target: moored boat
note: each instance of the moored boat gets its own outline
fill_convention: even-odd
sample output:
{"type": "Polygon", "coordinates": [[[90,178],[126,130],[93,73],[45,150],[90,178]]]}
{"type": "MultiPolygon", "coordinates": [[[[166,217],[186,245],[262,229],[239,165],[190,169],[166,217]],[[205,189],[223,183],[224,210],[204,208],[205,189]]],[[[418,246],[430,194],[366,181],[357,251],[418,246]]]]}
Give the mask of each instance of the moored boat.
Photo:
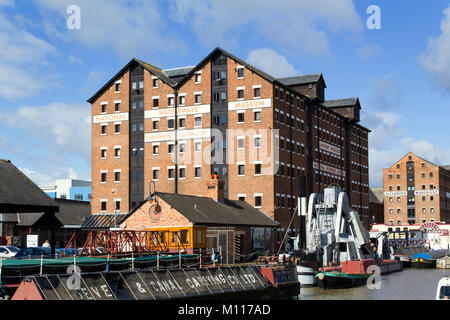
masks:
{"type": "Polygon", "coordinates": [[[337,289],[352,288],[364,285],[366,284],[368,279],[372,274],[350,274],[344,273],[337,271],[333,271],[327,272],[323,271],[316,275],[317,283],[319,287],[326,290],[329,289],[337,289]]]}
{"type": "Polygon", "coordinates": [[[424,253],[420,253],[413,256],[411,260],[411,267],[414,268],[436,268],[436,260],[432,258],[429,254],[424,253]]]}
{"type": "Polygon", "coordinates": [[[436,300],[446,300],[450,299],[450,278],[448,275],[447,277],[443,277],[438,283],[436,294],[436,300]]]}
{"type": "Polygon", "coordinates": [[[450,269],[450,257],[447,256],[436,260],[436,268],[445,269],[450,269]]]}

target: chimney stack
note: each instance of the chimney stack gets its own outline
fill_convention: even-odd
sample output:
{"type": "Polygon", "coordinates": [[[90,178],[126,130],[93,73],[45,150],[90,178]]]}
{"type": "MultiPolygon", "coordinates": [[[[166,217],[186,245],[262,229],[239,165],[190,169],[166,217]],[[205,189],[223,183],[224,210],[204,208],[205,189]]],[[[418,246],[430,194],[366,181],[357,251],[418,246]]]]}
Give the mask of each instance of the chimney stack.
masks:
{"type": "Polygon", "coordinates": [[[206,192],[205,196],[211,198],[220,203],[224,203],[224,188],[225,182],[222,180],[220,180],[220,176],[217,174],[212,174],[206,184],[206,192]]]}

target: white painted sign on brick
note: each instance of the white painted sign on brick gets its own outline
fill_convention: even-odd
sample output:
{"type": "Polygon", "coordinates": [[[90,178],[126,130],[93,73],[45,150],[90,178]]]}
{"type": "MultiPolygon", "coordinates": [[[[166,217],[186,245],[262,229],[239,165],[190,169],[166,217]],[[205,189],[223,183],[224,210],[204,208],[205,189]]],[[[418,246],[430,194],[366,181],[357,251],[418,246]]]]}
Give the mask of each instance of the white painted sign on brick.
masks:
{"type": "MultiPolygon", "coordinates": [[[[204,114],[209,113],[211,109],[209,104],[207,105],[201,105],[182,107],[178,107],[177,110],[177,114],[178,116],[187,115],[204,114]]],[[[163,109],[149,110],[145,111],[145,118],[156,118],[175,117],[175,108],[161,108],[163,109]]]]}
{"type": "MultiPolygon", "coordinates": [[[[177,139],[180,140],[203,139],[211,139],[211,129],[207,129],[183,130],[177,131],[177,139]]],[[[147,143],[165,141],[175,141],[175,131],[169,132],[157,132],[149,133],[145,134],[145,142],[147,143]]]]}
{"type": "Polygon", "coordinates": [[[272,99],[268,98],[269,99],[260,99],[241,101],[228,102],[228,107],[229,111],[241,110],[246,109],[267,108],[268,108],[272,107],[272,99]]]}
{"type": "Polygon", "coordinates": [[[116,113],[114,114],[109,114],[97,115],[93,116],[93,122],[94,124],[103,123],[115,122],[124,121],[128,121],[128,113],[116,113]]]}

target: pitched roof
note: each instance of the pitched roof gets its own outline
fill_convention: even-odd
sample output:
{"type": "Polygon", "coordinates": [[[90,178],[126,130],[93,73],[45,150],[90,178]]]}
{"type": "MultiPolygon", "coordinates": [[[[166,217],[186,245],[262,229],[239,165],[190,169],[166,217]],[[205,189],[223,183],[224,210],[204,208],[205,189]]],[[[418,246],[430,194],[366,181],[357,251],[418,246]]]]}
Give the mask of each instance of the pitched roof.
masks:
{"type": "Polygon", "coordinates": [[[384,200],[384,189],[382,188],[369,188],[369,203],[374,203],[383,204],[384,200]]]}
{"type": "Polygon", "coordinates": [[[147,70],[152,74],[153,74],[170,86],[174,88],[177,84],[177,82],[171,79],[165,74],[163,70],[150,64],[136,58],[132,58],[129,62],[100,89],[90,98],[86,101],[91,103],[107,88],[113,84],[116,79],[126,71],[132,64],[136,63],[140,65],[147,70]]]}
{"type": "Polygon", "coordinates": [[[323,105],[329,108],[342,107],[352,106],[359,105],[359,98],[355,97],[351,97],[353,98],[338,99],[334,100],[328,100],[324,102],[323,101],[323,105]]]}
{"type": "Polygon", "coordinates": [[[450,171],[450,165],[445,165],[447,166],[442,166],[443,168],[449,171],[450,171]]]}
{"type": "Polygon", "coordinates": [[[277,227],[279,224],[266,214],[243,201],[229,200],[225,199],[224,203],[220,203],[211,198],[176,194],[156,192],[156,195],[169,204],[185,217],[195,224],[209,224],[232,225],[267,226],[268,227],[277,227]]]}
{"type": "Polygon", "coordinates": [[[211,57],[219,52],[232,59],[236,61],[243,66],[259,75],[264,78],[270,82],[273,82],[277,80],[276,78],[268,74],[256,67],[237,57],[219,47],[216,47],[215,49],[191,70],[178,84],[180,86],[192,76],[194,72],[198,70],[204,63],[208,61],[211,57]]]}
{"type": "Polygon", "coordinates": [[[325,81],[324,81],[322,73],[317,74],[307,75],[302,76],[290,77],[280,78],[276,79],[283,84],[288,86],[292,86],[306,84],[319,82],[317,81],[322,80],[326,87],[325,81]]]}
{"type": "MultiPolygon", "coordinates": [[[[21,206],[28,206],[31,211],[34,208],[41,207],[57,209],[58,205],[50,197],[8,160],[0,160],[0,212],[9,213],[11,208],[21,206]],[[7,211],[6,207],[10,208],[7,211]]],[[[29,213],[28,209],[25,210],[29,213]]]]}
{"type": "MultiPolygon", "coordinates": [[[[61,199],[52,199],[60,209],[55,215],[56,219],[64,226],[81,226],[91,215],[91,207],[89,202],[61,199]]],[[[17,223],[17,226],[32,226],[42,218],[46,214],[42,212],[37,212],[35,213],[22,213],[0,214],[0,222],[8,222],[17,223]]]]}
{"type": "Polygon", "coordinates": [[[101,230],[108,229],[118,226],[124,222],[129,215],[130,214],[119,213],[115,214],[99,214],[91,215],[85,223],[80,227],[84,230],[101,230]]]}

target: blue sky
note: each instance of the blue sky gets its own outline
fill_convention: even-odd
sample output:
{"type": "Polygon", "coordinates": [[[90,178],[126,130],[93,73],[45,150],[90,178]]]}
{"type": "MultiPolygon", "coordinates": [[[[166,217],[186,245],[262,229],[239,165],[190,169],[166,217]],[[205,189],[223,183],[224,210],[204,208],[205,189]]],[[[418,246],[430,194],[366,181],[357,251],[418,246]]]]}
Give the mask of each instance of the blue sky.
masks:
{"type": "Polygon", "coordinates": [[[427,1],[347,0],[292,0],[288,1],[248,0],[209,1],[205,0],[149,1],[89,0],[0,0],[0,158],[10,159],[38,184],[50,184],[54,179],[69,178],[90,179],[90,105],[85,101],[131,59],[136,57],[162,68],[195,65],[218,45],[226,50],[276,76],[323,73],[327,84],[326,99],[333,99],[359,96],[362,106],[362,124],[373,131],[369,139],[370,173],[370,186],[382,186],[382,167],[388,167],[409,150],[437,164],[450,164],[448,124],[450,117],[450,2],[442,0],[427,1]],[[80,6],[81,30],[68,30],[66,23],[69,15],[65,10],[72,4],[80,6]],[[365,24],[370,15],[366,11],[370,5],[378,5],[381,13],[381,29],[369,30],[365,24]]]}

